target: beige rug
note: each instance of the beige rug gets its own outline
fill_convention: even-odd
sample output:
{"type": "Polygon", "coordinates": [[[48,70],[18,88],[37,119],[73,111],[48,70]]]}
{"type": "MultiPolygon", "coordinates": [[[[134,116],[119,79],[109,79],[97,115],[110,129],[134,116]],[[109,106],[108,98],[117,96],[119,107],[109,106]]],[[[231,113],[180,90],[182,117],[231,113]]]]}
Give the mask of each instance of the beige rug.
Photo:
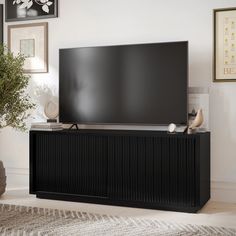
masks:
{"type": "Polygon", "coordinates": [[[59,210],[20,206],[0,204],[0,236],[11,235],[16,235],[23,236],[30,235],[34,236],[47,235],[62,235],[71,236],[76,235],[87,236],[142,236],[146,235],[181,236],[215,236],[213,235],[222,236],[236,236],[236,230],[234,229],[215,227],[191,225],[184,225],[153,220],[147,220],[135,218],[129,218],[105,215],[94,214],[82,212],[59,210]]]}

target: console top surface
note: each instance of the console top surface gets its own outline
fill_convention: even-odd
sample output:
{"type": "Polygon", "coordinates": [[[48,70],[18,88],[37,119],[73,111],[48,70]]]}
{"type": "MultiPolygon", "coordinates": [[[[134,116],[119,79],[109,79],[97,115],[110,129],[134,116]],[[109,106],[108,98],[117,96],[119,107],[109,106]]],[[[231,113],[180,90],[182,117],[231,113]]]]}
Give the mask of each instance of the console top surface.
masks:
{"type": "Polygon", "coordinates": [[[211,133],[209,132],[201,132],[192,134],[188,134],[180,132],[174,133],[170,133],[165,131],[161,131],[141,130],[122,130],[102,129],[81,129],[77,130],[63,129],[64,130],[54,131],[47,131],[41,130],[37,131],[37,130],[30,131],[31,134],[39,133],[50,134],[59,134],[57,135],[64,134],[74,134],[74,135],[78,134],[105,135],[135,135],[156,136],[183,136],[190,137],[197,136],[208,135],[211,133]]]}

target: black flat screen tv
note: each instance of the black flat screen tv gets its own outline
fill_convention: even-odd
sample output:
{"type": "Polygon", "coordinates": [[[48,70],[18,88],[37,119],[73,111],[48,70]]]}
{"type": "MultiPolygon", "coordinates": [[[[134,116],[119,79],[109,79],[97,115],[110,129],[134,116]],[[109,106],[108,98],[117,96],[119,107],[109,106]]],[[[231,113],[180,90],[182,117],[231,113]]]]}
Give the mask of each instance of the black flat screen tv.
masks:
{"type": "Polygon", "coordinates": [[[187,124],[187,109],[188,69],[188,42],[168,42],[166,43],[157,43],[132,45],[104,46],[80,48],[64,49],[60,49],[59,64],[60,69],[59,74],[59,112],[60,121],[64,123],[81,124],[125,124],[148,125],[166,125],[171,123],[180,124],[187,124]]]}

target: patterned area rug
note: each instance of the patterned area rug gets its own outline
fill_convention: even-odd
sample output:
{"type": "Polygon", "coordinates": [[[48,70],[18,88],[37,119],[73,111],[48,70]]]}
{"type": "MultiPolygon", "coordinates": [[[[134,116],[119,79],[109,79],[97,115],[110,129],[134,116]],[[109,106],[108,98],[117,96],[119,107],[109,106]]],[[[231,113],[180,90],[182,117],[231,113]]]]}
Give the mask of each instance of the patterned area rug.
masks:
{"type": "Polygon", "coordinates": [[[236,235],[236,230],[234,229],[207,226],[187,225],[168,223],[155,220],[148,220],[133,218],[129,218],[112,216],[86,213],[82,212],[49,209],[0,204],[0,235],[20,235],[24,236],[29,235],[34,236],[45,235],[52,236],[67,235],[71,236],[76,235],[87,236],[141,236],[150,235],[154,236],[158,235],[169,236],[215,236],[213,235],[222,236],[231,236],[236,235]]]}

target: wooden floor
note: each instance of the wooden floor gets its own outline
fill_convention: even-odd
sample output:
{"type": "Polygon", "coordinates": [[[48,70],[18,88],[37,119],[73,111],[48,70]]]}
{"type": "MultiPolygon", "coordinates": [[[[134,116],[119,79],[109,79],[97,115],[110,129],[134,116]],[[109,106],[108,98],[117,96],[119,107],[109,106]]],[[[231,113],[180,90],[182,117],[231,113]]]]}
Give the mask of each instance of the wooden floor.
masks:
{"type": "Polygon", "coordinates": [[[223,203],[217,202],[209,202],[201,211],[196,214],[183,213],[153,210],[131,208],[102,205],[79,203],[59,201],[38,199],[33,195],[29,195],[27,190],[13,190],[5,193],[0,199],[0,204],[6,203],[7,204],[21,205],[38,207],[74,210],[93,213],[106,214],[121,216],[129,216],[143,218],[156,219],[164,221],[181,223],[188,224],[210,225],[215,226],[220,226],[227,227],[236,228],[236,204],[223,203]]]}

